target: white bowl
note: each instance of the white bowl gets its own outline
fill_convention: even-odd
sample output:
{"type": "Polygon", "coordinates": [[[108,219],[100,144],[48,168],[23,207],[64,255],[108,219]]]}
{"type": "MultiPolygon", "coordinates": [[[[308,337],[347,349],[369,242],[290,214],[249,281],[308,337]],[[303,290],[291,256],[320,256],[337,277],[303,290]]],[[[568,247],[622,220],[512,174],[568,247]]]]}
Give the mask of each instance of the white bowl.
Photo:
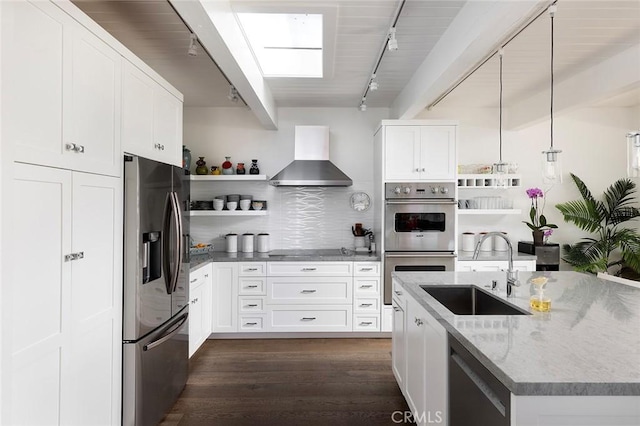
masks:
{"type": "Polygon", "coordinates": [[[264,204],[262,202],[258,201],[253,201],[252,204],[253,210],[262,210],[264,204]]]}
{"type": "Polygon", "coordinates": [[[238,206],[238,202],[233,201],[235,202],[228,201],[226,205],[228,210],[236,210],[238,206]]]}
{"type": "Polygon", "coordinates": [[[251,202],[253,201],[246,199],[248,200],[240,200],[239,205],[240,203],[240,208],[243,210],[249,210],[251,206],[251,202]]]}
{"type": "Polygon", "coordinates": [[[223,209],[224,207],[224,200],[214,199],[213,204],[213,209],[217,211],[219,211],[223,209]]]}

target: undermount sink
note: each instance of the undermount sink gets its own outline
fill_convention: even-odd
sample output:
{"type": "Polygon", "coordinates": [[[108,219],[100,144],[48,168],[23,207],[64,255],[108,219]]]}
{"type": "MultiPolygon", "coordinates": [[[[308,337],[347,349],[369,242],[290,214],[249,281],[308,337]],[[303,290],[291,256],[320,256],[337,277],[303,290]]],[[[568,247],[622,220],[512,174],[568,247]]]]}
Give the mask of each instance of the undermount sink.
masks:
{"type": "Polygon", "coordinates": [[[466,286],[456,285],[436,285],[434,286],[420,286],[423,290],[429,294],[453,313],[457,315],[529,315],[529,312],[509,304],[487,292],[473,285],[466,286]]]}

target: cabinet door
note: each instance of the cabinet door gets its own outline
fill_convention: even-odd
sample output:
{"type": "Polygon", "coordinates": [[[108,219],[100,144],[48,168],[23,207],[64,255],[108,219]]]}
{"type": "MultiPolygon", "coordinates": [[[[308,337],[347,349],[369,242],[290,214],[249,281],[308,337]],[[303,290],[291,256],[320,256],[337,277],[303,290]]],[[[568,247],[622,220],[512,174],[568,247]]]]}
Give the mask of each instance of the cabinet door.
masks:
{"type": "Polygon", "coordinates": [[[64,256],[71,253],[71,210],[72,198],[71,173],[58,169],[20,164],[15,164],[13,188],[15,199],[7,202],[6,206],[12,206],[12,238],[15,252],[21,254],[14,257],[14,275],[9,283],[4,283],[3,298],[10,297],[2,303],[8,310],[4,317],[11,323],[2,325],[11,329],[10,336],[3,336],[3,350],[8,350],[11,355],[10,370],[2,372],[10,387],[3,395],[3,412],[7,424],[32,424],[57,425],[60,420],[61,381],[66,377],[66,371],[62,371],[62,365],[68,366],[69,322],[71,282],[71,262],[63,262],[64,256]],[[26,254],[37,250],[37,260],[26,254]],[[25,205],[32,202],[38,205],[25,205]]]}
{"type": "Polygon", "coordinates": [[[63,376],[63,391],[61,423],[71,425],[104,424],[117,424],[120,420],[120,375],[113,373],[121,370],[122,338],[121,334],[122,304],[122,239],[122,223],[121,212],[122,184],[119,178],[73,172],[72,253],[83,253],[80,258],[71,262],[71,277],[70,308],[67,313],[71,318],[71,343],[66,360],[68,374],[63,376]]]}
{"type": "Polygon", "coordinates": [[[2,63],[2,104],[11,108],[3,108],[3,145],[10,143],[15,147],[15,160],[23,162],[62,167],[63,161],[62,124],[63,57],[63,23],[71,21],[69,17],[51,2],[39,2],[13,1],[2,3],[1,47],[2,63]]]}
{"type": "Polygon", "coordinates": [[[420,163],[419,167],[421,180],[441,180],[454,179],[456,174],[456,126],[422,126],[420,129],[420,163]]]}
{"type": "Polygon", "coordinates": [[[212,332],[216,333],[221,332],[236,332],[238,315],[237,305],[238,293],[238,266],[236,262],[214,262],[212,266],[212,332]]]}
{"type": "Polygon", "coordinates": [[[425,423],[419,420],[424,420],[424,414],[426,411],[426,385],[425,370],[426,354],[424,317],[426,313],[413,298],[407,298],[406,307],[406,363],[407,371],[411,373],[406,376],[406,396],[408,404],[414,414],[418,414],[416,420],[419,425],[425,423]]]}
{"type": "Polygon", "coordinates": [[[206,265],[204,273],[204,280],[202,296],[202,309],[203,313],[202,318],[202,343],[208,338],[212,331],[212,281],[213,283],[212,274],[212,269],[211,265],[206,265]]]}
{"type": "Polygon", "coordinates": [[[183,107],[182,102],[158,85],[157,85],[154,92],[154,107],[153,111],[154,121],[154,131],[152,147],[158,154],[158,158],[162,161],[166,163],[182,167],[182,119],[183,107]]]}
{"type": "Polygon", "coordinates": [[[393,315],[392,344],[392,368],[400,389],[404,391],[406,372],[406,353],[405,314],[404,307],[394,298],[392,302],[393,315]]]}
{"type": "Polygon", "coordinates": [[[385,131],[384,151],[385,155],[384,165],[385,169],[385,180],[410,181],[419,178],[419,167],[420,141],[421,135],[419,126],[386,126],[385,131]]]}
{"type": "Polygon", "coordinates": [[[199,347],[202,339],[203,331],[202,323],[203,321],[203,295],[204,285],[201,285],[190,289],[189,324],[189,358],[193,355],[199,347]]]}
{"type": "Polygon", "coordinates": [[[66,167],[75,170],[118,176],[121,170],[120,133],[121,91],[121,56],[114,50],[90,32],[78,24],[65,26],[64,66],[65,64],[63,103],[64,107],[63,120],[63,140],[65,147],[66,167]],[[81,147],[77,149],[67,149],[68,143],[81,147]]]}
{"type": "Polygon", "coordinates": [[[426,381],[425,394],[427,423],[447,424],[448,367],[448,343],[446,330],[430,314],[425,313],[424,317],[425,359],[425,375],[426,381]]]}
{"type": "Polygon", "coordinates": [[[122,117],[122,148],[124,152],[151,158],[153,135],[153,121],[154,87],[156,83],[147,75],[129,62],[125,60],[123,64],[122,117]]]}

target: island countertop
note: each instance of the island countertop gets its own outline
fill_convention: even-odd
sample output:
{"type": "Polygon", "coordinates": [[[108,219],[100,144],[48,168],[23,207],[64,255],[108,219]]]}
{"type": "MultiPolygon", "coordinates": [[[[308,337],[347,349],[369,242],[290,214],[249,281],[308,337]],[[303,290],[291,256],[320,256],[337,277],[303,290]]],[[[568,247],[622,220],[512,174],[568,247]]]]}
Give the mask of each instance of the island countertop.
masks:
{"type": "Polygon", "coordinates": [[[432,315],[440,324],[484,365],[515,395],[640,395],[640,288],[603,280],[590,275],[573,272],[532,272],[520,274],[521,286],[513,289],[512,297],[506,298],[505,272],[399,272],[392,274],[398,283],[432,315]],[[484,289],[495,279],[499,281],[498,289],[492,294],[531,313],[531,315],[491,315],[487,316],[455,315],[422,289],[420,285],[475,285],[484,289]],[[551,311],[546,313],[532,311],[529,307],[529,296],[536,293],[530,279],[542,275],[549,277],[544,293],[551,298],[551,311]]]}

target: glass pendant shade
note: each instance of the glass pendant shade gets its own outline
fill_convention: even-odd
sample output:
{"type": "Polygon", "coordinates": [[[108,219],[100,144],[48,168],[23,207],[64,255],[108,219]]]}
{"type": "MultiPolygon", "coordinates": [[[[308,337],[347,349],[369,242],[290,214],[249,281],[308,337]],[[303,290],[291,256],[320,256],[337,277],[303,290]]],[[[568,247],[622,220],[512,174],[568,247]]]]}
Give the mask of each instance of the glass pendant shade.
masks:
{"type": "Polygon", "coordinates": [[[640,177],[640,131],[627,134],[628,166],[628,176],[634,178],[640,177]]]}
{"type": "Polygon", "coordinates": [[[503,162],[493,163],[493,172],[495,175],[495,185],[498,187],[507,187],[507,178],[506,176],[508,172],[508,163],[503,162]]]}
{"type": "Polygon", "coordinates": [[[544,184],[549,184],[562,183],[562,170],[560,157],[557,155],[563,151],[552,148],[542,152],[542,175],[544,184]]]}

